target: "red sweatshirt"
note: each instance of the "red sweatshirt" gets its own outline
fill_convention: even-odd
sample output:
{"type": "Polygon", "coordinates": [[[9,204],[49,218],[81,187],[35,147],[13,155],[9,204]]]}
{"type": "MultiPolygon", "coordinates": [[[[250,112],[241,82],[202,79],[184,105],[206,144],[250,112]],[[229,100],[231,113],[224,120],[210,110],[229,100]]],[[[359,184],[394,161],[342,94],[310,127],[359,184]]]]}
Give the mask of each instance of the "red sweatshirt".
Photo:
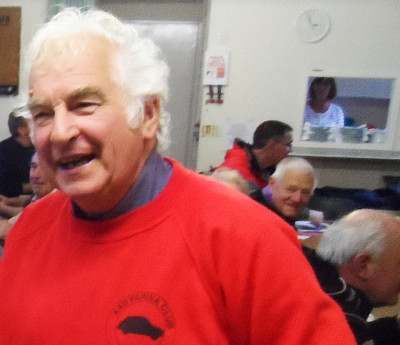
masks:
{"type": "Polygon", "coordinates": [[[4,256],[0,261],[0,344],[75,345],[159,344],[222,345],[226,344],[255,345],[266,344],[287,345],[356,344],[339,307],[323,293],[311,269],[302,253],[294,231],[280,218],[240,193],[206,177],[193,173],[174,162],[174,171],[168,184],[156,199],[142,207],[118,218],[102,222],[80,220],[73,216],[70,199],[61,192],[54,193],[34,203],[25,210],[7,239],[4,256]]]}

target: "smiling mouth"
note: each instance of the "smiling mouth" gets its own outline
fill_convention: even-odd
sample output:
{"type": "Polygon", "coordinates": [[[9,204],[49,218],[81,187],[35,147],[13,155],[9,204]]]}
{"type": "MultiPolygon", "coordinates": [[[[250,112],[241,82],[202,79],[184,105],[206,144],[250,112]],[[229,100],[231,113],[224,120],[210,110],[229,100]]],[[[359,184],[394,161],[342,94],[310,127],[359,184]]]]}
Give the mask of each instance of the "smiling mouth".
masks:
{"type": "Polygon", "coordinates": [[[63,170],[70,170],[84,165],[88,163],[94,159],[95,157],[94,153],[93,155],[90,155],[77,158],[62,162],[59,163],[60,168],[63,170]]]}

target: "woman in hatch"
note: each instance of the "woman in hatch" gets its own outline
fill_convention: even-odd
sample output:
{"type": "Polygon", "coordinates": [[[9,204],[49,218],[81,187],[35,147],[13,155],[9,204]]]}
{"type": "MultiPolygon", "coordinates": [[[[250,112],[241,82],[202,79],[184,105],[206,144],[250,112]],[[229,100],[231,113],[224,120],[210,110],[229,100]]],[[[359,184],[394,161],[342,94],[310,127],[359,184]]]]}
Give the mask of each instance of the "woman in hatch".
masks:
{"type": "Polygon", "coordinates": [[[319,126],[330,127],[335,126],[340,127],[344,127],[344,114],[342,108],[331,101],[336,97],[337,89],[335,79],[326,77],[318,77],[313,80],[309,89],[309,99],[306,105],[304,117],[304,124],[307,122],[314,126],[319,126]]]}

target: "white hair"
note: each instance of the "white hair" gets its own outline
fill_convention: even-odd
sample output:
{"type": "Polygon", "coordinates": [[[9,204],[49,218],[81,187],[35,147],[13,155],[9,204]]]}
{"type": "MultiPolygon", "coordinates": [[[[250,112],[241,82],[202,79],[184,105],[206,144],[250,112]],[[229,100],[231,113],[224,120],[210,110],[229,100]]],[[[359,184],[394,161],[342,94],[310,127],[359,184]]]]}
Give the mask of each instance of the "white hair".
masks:
{"type": "Polygon", "coordinates": [[[305,159],[298,157],[286,157],[277,164],[275,172],[270,176],[276,180],[281,180],[284,176],[287,171],[293,170],[300,173],[313,176],[314,180],[314,184],[313,189],[315,189],[317,185],[317,181],[314,170],[311,164],[305,159]]]}
{"type": "MultiPolygon", "coordinates": [[[[59,43],[59,38],[63,38],[78,34],[91,34],[106,39],[114,49],[112,64],[112,78],[120,88],[128,93],[128,99],[125,105],[128,115],[128,124],[135,129],[142,124],[144,119],[144,104],[147,99],[155,96],[160,98],[161,103],[167,100],[169,67],[162,58],[160,49],[150,40],[140,38],[132,25],[123,23],[111,14],[103,11],[92,9],[86,11],[73,7],[64,9],[38,30],[34,36],[28,48],[25,60],[28,73],[36,62],[51,58],[55,54],[80,53],[71,47],[79,46],[79,40],[59,43]]],[[[161,107],[160,114],[160,129],[158,135],[158,143],[160,148],[167,148],[169,141],[168,136],[169,114],[161,107]]]]}
{"type": "Polygon", "coordinates": [[[348,262],[354,257],[362,253],[368,253],[377,259],[381,256],[385,248],[387,233],[384,229],[385,221],[389,217],[385,212],[364,209],[353,212],[329,226],[325,230],[317,250],[319,256],[335,265],[340,265],[348,262]]]}
{"type": "Polygon", "coordinates": [[[224,183],[233,187],[247,195],[249,194],[249,185],[247,181],[235,170],[217,170],[212,173],[211,177],[224,183]]]}

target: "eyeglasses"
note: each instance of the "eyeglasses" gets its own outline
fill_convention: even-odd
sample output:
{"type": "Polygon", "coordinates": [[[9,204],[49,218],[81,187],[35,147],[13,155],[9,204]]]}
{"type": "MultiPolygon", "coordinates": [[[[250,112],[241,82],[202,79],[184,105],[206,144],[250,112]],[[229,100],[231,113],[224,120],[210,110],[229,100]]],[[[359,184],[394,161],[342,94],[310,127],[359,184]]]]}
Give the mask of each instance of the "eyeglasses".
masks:
{"type": "Polygon", "coordinates": [[[278,143],[283,145],[289,148],[292,148],[292,141],[286,143],[284,142],[278,141],[278,143]]]}

